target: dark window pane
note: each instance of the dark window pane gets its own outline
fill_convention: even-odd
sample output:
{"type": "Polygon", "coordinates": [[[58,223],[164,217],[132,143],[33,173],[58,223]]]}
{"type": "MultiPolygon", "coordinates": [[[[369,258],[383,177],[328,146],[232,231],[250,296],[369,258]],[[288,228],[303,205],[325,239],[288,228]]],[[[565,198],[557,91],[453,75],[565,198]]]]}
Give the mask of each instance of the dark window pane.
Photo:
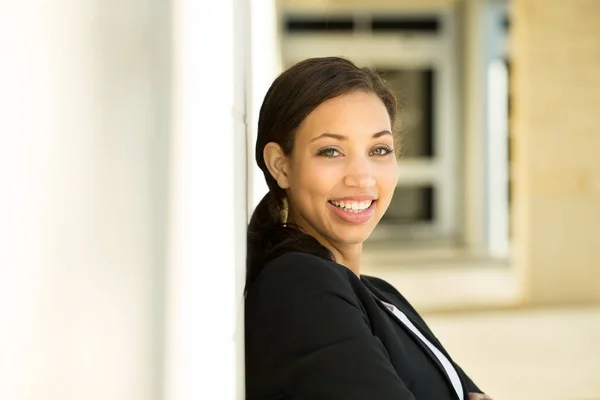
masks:
{"type": "Polygon", "coordinates": [[[508,15],[505,15],[502,19],[501,23],[502,29],[503,27],[504,32],[508,32],[510,28],[511,23],[510,19],[508,15]]]}
{"type": "Polygon", "coordinates": [[[423,69],[376,69],[394,91],[399,101],[399,125],[403,136],[402,149],[402,157],[407,158],[432,158],[435,154],[434,130],[435,112],[434,102],[435,80],[434,70],[430,68],[423,69]]]}
{"type": "Polygon", "coordinates": [[[336,17],[317,17],[313,18],[289,17],[285,21],[285,28],[288,33],[313,32],[343,32],[352,31],[354,28],[354,22],[352,18],[336,17]]]}
{"type": "Polygon", "coordinates": [[[371,28],[373,32],[388,32],[421,33],[426,32],[435,33],[440,30],[440,23],[438,19],[434,18],[418,18],[384,17],[376,17],[372,19],[371,28]]]}
{"type": "Polygon", "coordinates": [[[398,186],[395,190],[394,196],[388,209],[380,222],[386,224],[406,224],[424,222],[431,222],[435,219],[434,210],[434,196],[435,194],[433,186],[398,186]]]}

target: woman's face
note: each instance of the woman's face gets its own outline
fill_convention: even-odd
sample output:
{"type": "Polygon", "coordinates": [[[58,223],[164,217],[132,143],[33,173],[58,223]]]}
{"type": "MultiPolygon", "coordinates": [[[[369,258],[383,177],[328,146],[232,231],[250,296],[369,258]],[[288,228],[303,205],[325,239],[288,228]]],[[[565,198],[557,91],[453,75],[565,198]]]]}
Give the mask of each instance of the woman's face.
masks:
{"type": "Polygon", "coordinates": [[[361,243],[369,237],[389,205],[397,182],[397,164],[394,152],[394,139],[391,133],[390,119],[384,104],[374,93],[354,92],[324,102],[308,115],[296,132],[293,153],[287,158],[287,191],[290,210],[289,219],[317,238],[338,248],[361,243]]]}

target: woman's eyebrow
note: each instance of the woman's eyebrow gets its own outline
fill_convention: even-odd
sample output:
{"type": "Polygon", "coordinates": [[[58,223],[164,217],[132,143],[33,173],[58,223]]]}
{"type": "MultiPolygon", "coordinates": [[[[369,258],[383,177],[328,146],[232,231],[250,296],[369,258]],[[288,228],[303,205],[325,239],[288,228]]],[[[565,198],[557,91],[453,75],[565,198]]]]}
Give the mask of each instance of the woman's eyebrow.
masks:
{"type": "MultiPolygon", "coordinates": [[[[324,138],[331,138],[339,140],[348,140],[348,137],[340,134],[326,132],[312,139],[311,142],[324,138]]],[[[377,132],[371,137],[376,138],[377,138],[381,137],[385,135],[392,135],[391,131],[386,130],[382,130],[384,131],[377,132]]]]}
{"type": "Polygon", "coordinates": [[[373,138],[377,138],[381,137],[385,135],[392,135],[392,133],[391,132],[387,130],[383,130],[383,131],[378,132],[374,134],[373,133],[373,138]]]}

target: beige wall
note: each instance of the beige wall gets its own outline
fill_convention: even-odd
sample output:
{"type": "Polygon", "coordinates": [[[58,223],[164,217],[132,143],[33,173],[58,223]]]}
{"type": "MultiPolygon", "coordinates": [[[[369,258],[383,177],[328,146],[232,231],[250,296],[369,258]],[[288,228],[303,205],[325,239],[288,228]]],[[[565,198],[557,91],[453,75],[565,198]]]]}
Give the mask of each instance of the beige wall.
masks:
{"type": "Polygon", "coordinates": [[[600,0],[518,0],[513,3],[512,45],[514,50],[514,77],[512,90],[514,94],[514,148],[516,161],[513,173],[515,184],[515,211],[514,215],[516,264],[521,276],[525,299],[534,303],[573,303],[600,300],[600,43],[600,0]]]}

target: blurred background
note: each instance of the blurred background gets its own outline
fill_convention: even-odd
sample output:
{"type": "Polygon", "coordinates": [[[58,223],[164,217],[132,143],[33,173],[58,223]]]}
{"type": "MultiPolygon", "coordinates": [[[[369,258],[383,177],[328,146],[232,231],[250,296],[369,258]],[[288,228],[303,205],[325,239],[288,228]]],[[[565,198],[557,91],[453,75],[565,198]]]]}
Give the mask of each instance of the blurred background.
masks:
{"type": "Polygon", "coordinates": [[[143,400],[243,399],[243,298],[246,221],[267,188],[253,158],[258,110],[271,81],[284,69],[307,57],[338,55],[378,70],[400,97],[404,148],[394,202],[365,246],[364,273],[388,279],[416,306],[457,362],[494,399],[600,400],[600,103],[600,0],[222,0],[215,2],[184,0],[140,2],[24,0],[2,3],[0,17],[0,117],[2,141],[0,155],[0,398],[14,400],[62,399],[143,400]]]}

